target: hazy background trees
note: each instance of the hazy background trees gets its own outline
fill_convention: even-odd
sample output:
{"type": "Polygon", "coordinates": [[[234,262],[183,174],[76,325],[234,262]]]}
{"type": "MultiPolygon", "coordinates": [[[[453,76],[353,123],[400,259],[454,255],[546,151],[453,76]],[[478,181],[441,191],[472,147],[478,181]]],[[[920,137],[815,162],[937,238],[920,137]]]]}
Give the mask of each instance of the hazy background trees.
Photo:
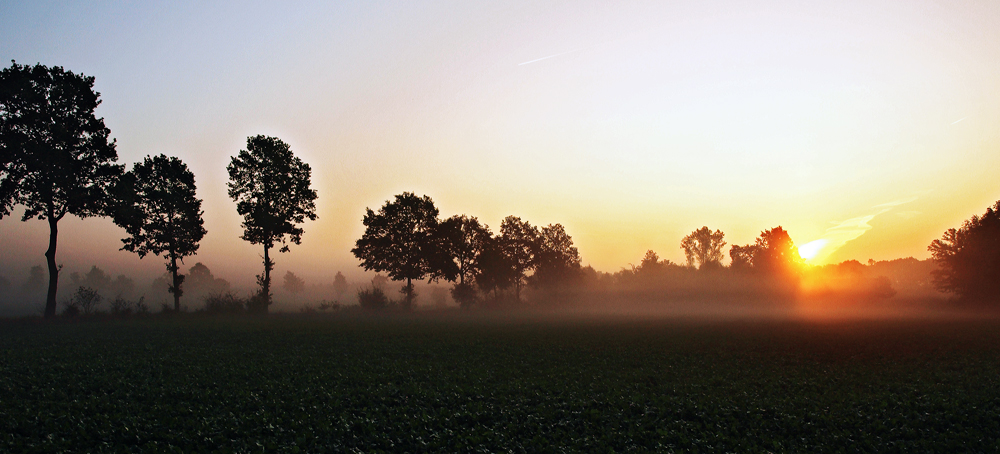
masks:
{"type": "Polygon", "coordinates": [[[121,166],[114,164],[118,159],[114,140],[109,140],[110,132],[103,120],[95,116],[95,110],[100,103],[99,94],[93,90],[94,78],[66,71],[61,67],[31,66],[13,64],[0,72],[0,190],[0,218],[9,214],[15,204],[23,205],[25,209],[22,222],[34,218],[48,221],[49,243],[45,255],[50,277],[44,313],[46,318],[55,317],[59,267],[56,261],[58,222],[68,214],[81,217],[107,215],[108,189],[122,171],[121,166]]]}
{"type": "Polygon", "coordinates": [[[711,267],[719,268],[724,257],[723,249],[726,244],[724,240],[724,233],[719,230],[713,232],[706,226],[694,231],[682,239],[681,247],[684,251],[688,267],[696,266],[700,269],[711,267]]]}
{"type": "Polygon", "coordinates": [[[275,263],[270,259],[269,251],[278,243],[282,244],[279,252],[288,252],[288,243],[301,244],[302,228],[297,226],[307,219],[316,221],[315,204],[317,193],[311,187],[311,168],[292,153],[289,145],[277,138],[260,135],[247,138],[247,148],[233,158],[227,168],[229,175],[228,194],[237,204],[237,212],[243,216],[244,233],[241,238],[253,244],[263,245],[264,251],[263,261],[264,271],[258,278],[260,293],[252,311],[266,313],[271,302],[270,275],[275,263]]]}
{"type": "Polygon", "coordinates": [[[199,247],[199,243],[206,233],[203,224],[201,201],[196,195],[195,176],[179,158],[162,155],[146,157],[143,161],[134,165],[132,170],[123,175],[116,186],[116,196],[114,222],[125,229],[129,237],[122,239],[123,249],[138,254],[140,259],[150,253],[158,256],[164,254],[167,261],[166,267],[171,276],[171,282],[168,289],[173,295],[175,311],[179,311],[185,275],[179,273],[178,261],[195,254],[199,247]]]}

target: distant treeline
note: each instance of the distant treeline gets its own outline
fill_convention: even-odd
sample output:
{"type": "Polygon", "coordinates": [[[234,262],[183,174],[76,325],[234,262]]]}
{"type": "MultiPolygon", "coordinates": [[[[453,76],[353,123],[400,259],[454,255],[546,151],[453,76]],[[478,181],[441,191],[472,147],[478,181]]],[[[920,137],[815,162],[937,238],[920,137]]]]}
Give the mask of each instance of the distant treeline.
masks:
{"type": "MultiPolygon", "coordinates": [[[[21,220],[45,220],[49,228],[44,317],[55,317],[61,265],[56,261],[58,222],[67,215],[108,217],[125,231],[122,250],[164,257],[168,274],[162,283],[173,300],[173,311],[181,311],[181,297],[187,292],[212,288],[216,307],[266,313],[272,302],[272,249],[287,253],[291,244],[300,244],[305,220],[316,220],[315,203],[318,195],[311,185],[311,167],[293,154],[288,144],[275,137],[252,136],[228,165],[228,192],[243,219],[241,239],[263,247],[263,272],[256,277],[260,289],[245,298],[235,296],[205,269],[195,266],[185,275],[179,271],[184,258],[196,254],[206,233],[193,173],[177,157],[148,156],[128,170],[118,162],[116,144],[103,120],[94,116],[100,95],[93,90],[94,78],[39,64],[30,66],[14,63],[0,72],[0,218],[10,215],[15,205],[25,208],[21,220]]],[[[452,281],[451,297],[463,308],[525,305],[524,291],[533,292],[532,303],[582,301],[581,289],[611,300],[625,294],[626,299],[749,300],[783,301],[806,297],[888,298],[895,294],[891,280],[854,261],[821,268],[806,268],[787,232],[779,226],[762,232],[753,244],[731,246],[729,266],[723,266],[724,233],[702,227],[681,240],[687,263],[683,265],[662,261],[650,250],[638,265],[611,275],[581,266],[580,254],[562,224],[537,227],[515,216],[504,218],[496,235],[475,217],[460,215],[441,220],[431,198],[404,192],[375,212],[368,209],[362,221],[367,229],[352,250],[364,269],[387,274],[389,279],[405,282],[397,302],[378,284],[358,291],[359,305],[375,309],[394,306],[411,311],[417,297],[414,281],[452,281]]],[[[996,303],[1000,294],[1000,201],[982,216],[976,216],[929,245],[935,265],[933,285],[963,301],[996,303]]],[[[145,301],[123,299],[133,285],[125,276],[108,282],[93,269],[86,276],[70,275],[76,290],[66,303],[67,311],[89,313],[102,298],[101,288],[119,286],[114,302],[123,312],[144,311],[145,301]]],[[[305,284],[293,274],[285,275],[285,288],[296,295],[305,284]]],[[[30,292],[39,291],[41,268],[31,270],[30,292]]],[[[0,287],[11,288],[13,284],[0,277],[0,287]]],[[[347,286],[336,284],[339,297],[347,286]]]]}

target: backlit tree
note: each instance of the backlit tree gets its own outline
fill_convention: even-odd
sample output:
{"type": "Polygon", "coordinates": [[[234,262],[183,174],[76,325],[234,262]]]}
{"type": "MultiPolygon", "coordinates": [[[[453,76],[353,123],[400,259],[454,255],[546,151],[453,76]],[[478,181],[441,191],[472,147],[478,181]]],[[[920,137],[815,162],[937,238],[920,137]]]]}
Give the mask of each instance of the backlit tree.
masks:
{"type": "Polygon", "coordinates": [[[438,223],[438,210],[429,196],[418,197],[408,191],[396,196],[394,201],[386,203],[377,213],[368,208],[363,220],[366,230],[351,251],[361,262],[361,266],[368,271],[385,272],[393,280],[405,280],[403,309],[412,310],[415,294],[412,281],[422,279],[434,273],[434,262],[439,252],[435,250],[433,234],[438,223]]]}
{"type": "Polygon", "coordinates": [[[82,218],[108,214],[109,188],[122,172],[122,166],[114,164],[118,158],[114,140],[109,140],[110,131],[102,119],[95,116],[95,110],[100,103],[99,94],[93,90],[94,78],[55,67],[18,65],[13,61],[11,66],[0,71],[0,218],[9,215],[14,205],[24,205],[23,222],[33,218],[48,221],[49,241],[45,255],[48,268],[49,280],[44,317],[55,317],[59,267],[56,262],[58,222],[68,214],[82,218]]]}
{"type": "Polygon", "coordinates": [[[709,267],[719,267],[724,256],[722,250],[726,243],[724,240],[724,233],[719,230],[712,232],[706,225],[684,237],[681,243],[681,247],[684,251],[688,266],[693,268],[696,264],[699,269],[705,269],[709,267]]]}
{"type": "Polygon", "coordinates": [[[197,198],[194,175],[179,158],[162,155],[147,157],[122,177],[116,189],[118,204],[115,214],[115,223],[124,228],[130,237],[121,240],[125,243],[121,249],[136,253],[142,258],[151,253],[158,256],[162,255],[167,259],[166,268],[172,279],[167,291],[173,294],[175,312],[179,310],[185,276],[179,273],[179,262],[183,263],[184,257],[195,255],[206,232],[203,226],[201,200],[197,198]]]}
{"type": "Polygon", "coordinates": [[[252,244],[262,245],[264,249],[263,262],[265,271],[256,277],[261,289],[252,311],[266,313],[271,302],[270,284],[271,280],[270,273],[275,264],[270,258],[269,251],[280,243],[280,252],[289,252],[289,243],[300,244],[304,231],[299,225],[307,219],[316,221],[315,204],[317,193],[311,187],[311,168],[292,153],[289,145],[277,138],[260,135],[247,138],[247,148],[233,158],[227,168],[229,175],[228,194],[237,204],[237,212],[244,217],[242,225],[245,233],[240,237],[252,244]]]}
{"type": "Polygon", "coordinates": [[[952,228],[945,231],[941,239],[935,240],[927,247],[939,268],[933,272],[934,282],[938,289],[955,294],[964,301],[980,303],[988,302],[1000,304],[1000,200],[992,207],[988,207],[983,216],[974,216],[957,229],[952,228]]]}

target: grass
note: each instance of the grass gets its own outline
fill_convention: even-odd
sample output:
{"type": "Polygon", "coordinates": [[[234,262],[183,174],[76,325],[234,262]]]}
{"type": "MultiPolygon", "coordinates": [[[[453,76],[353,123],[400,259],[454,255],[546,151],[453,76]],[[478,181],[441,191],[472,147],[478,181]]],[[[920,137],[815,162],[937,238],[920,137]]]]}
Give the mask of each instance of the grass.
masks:
{"type": "Polygon", "coordinates": [[[321,318],[158,318],[50,323],[11,320],[0,324],[0,451],[11,452],[200,452],[318,452],[322,451],[415,452],[995,452],[1000,444],[1000,321],[923,321],[810,323],[786,321],[596,320],[538,320],[525,317],[396,316],[375,318],[336,316],[321,318]]]}

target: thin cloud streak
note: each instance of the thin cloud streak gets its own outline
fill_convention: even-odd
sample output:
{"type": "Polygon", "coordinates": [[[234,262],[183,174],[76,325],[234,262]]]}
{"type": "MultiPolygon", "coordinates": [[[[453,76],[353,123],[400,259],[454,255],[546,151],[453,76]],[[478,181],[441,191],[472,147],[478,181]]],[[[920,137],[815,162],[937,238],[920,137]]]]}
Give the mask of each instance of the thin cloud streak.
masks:
{"type": "Polygon", "coordinates": [[[518,66],[521,66],[540,61],[560,56],[565,55],[571,53],[577,52],[581,49],[575,49],[568,51],[559,53],[536,59],[524,62],[518,64],[518,66]]]}
{"type": "Polygon", "coordinates": [[[951,125],[954,125],[964,120],[969,117],[964,117],[951,123],[951,125]]]}
{"type": "MultiPolygon", "coordinates": [[[[875,213],[834,222],[835,226],[828,228],[821,238],[806,244],[815,246],[821,240],[825,241],[819,249],[807,251],[811,256],[806,262],[815,264],[820,263],[847,243],[863,235],[873,228],[869,223],[876,217],[891,211],[896,207],[918,200],[918,195],[872,206],[873,209],[879,209],[875,213]]],[[[907,219],[919,215],[919,211],[903,211],[907,219]]]]}

